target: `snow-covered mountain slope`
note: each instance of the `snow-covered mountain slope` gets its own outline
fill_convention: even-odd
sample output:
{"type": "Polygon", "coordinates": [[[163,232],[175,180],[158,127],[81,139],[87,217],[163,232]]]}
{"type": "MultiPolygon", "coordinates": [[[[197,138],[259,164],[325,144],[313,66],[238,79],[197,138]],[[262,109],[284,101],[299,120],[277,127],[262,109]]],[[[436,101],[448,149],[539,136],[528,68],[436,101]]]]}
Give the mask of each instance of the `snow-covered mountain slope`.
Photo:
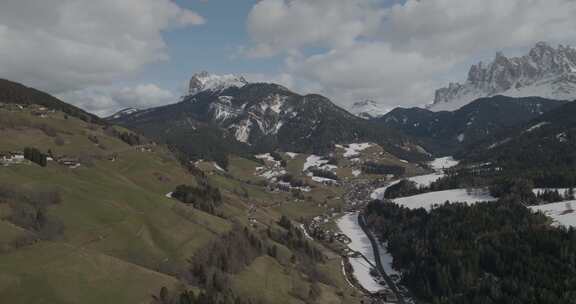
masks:
{"type": "Polygon", "coordinates": [[[348,111],[353,114],[359,117],[364,119],[368,119],[377,118],[382,116],[389,112],[389,109],[384,108],[380,105],[374,101],[370,100],[365,100],[356,102],[349,107],[348,111]]]}
{"type": "Polygon", "coordinates": [[[119,119],[125,116],[127,116],[135,113],[139,111],[138,109],[134,108],[125,108],[113,114],[107,118],[105,119],[119,119]]]}
{"type": "Polygon", "coordinates": [[[434,103],[428,108],[433,111],[453,111],[479,98],[500,95],[515,97],[525,97],[536,96],[559,100],[576,100],[576,49],[569,46],[560,46],[554,48],[543,42],[539,42],[527,55],[509,58],[498,52],[493,62],[486,64],[481,62],[470,69],[465,83],[452,83],[447,87],[436,90],[434,103]]]}
{"type": "Polygon", "coordinates": [[[358,142],[374,142],[386,147],[387,151],[404,159],[418,159],[427,157],[417,143],[397,131],[388,129],[379,125],[372,121],[359,118],[339,107],[323,96],[315,94],[302,95],[295,93],[280,85],[268,83],[250,83],[240,87],[235,85],[219,90],[203,90],[196,94],[187,96],[179,103],[137,112],[111,121],[137,130],[148,136],[157,140],[169,140],[174,143],[184,144],[190,136],[201,131],[206,126],[218,128],[226,138],[233,138],[236,144],[242,143],[245,148],[259,152],[270,152],[277,148],[287,151],[324,153],[332,149],[336,143],[344,144],[358,142]]]}
{"type": "Polygon", "coordinates": [[[216,75],[209,73],[203,70],[202,72],[194,74],[191,79],[189,85],[189,95],[194,95],[200,92],[205,91],[221,91],[228,88],[232,87],[236,87],[241,88],[248,83],[244,77],[239,75],[230,74],[220,75],[216,75]]]}

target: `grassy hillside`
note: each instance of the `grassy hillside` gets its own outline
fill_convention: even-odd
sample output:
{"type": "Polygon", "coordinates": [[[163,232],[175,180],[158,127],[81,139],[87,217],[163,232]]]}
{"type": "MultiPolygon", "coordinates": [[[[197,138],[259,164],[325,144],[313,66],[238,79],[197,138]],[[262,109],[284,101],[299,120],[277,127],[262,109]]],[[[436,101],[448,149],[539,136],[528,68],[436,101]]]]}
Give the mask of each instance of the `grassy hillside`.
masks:
{"type": "Polygon", "coordinates": [[[58,204],[48,207],[47,216],[63,225],[63,231],[44,239],[37,230],[26,227],[18,227],[8,222],[18,205],[0,201],[3,212],[0,230],[0,242],[2,250],[0,257],[0,302],[9,301],[13,303],[38,303],[39,298],[48,303],[89,303],[106,299],[116,303],[135,303],[147,300],[149,295],[144,291],[166,285],[174,285],[179,281],[174,276],[196,249],[231,227],[227,221],[185,206],[164,196],[178,184],[195,182],[193,177],[185,172],[174,158],[161,147],[154,147],[152,152],[141,152],[105,131],[103,127],[94,125],[73,117],[64,118],[64,113],[56,112],[45,118],[33,116],[27,109],[19,112],[0,111],[3,135],[0,141],[0,151],[20,151],[27,147],[35,147],[45,152],[51,150],[55,157],[64,155],[79,158],[82,166],[72,169],[50,160],[45,168],[32,163],[16,164],[0,168],[0,184],[9,188],[52,189],[60,194],[61,200],[58,204]],[[7,127],[8,120],[16,123],[7,127]],[[96,143],[88,137],[98,138],[96,143]],[[130,287],[118,289],[122,285],[130,287]]]}
{"type": "Polygon", "coordinates": [[[274,247],[274,257],[266,249],[239,271],[226,273],[233,294],[260,303],[305,303],[312,289],[321,293],[312,302],[321,303],[358,303],[362,296],[346,283],[340,270],[340,257],[318,244],[310,244],[328,258],[308,268],[309,258],[302,248],[285,243],[286,231],[276,224],[282,213],[291,214],[293,219],[312,217],[327,211],[327,206],[318,206],[328,197],[334,197],[342,191],[337,188],[317,187],[309,198],[297,204],[290,193],[274,193],[267,191],[262,179],[252,173],[258,162],[241,158],[231,158],[228,172],[222,172],[209,162],[197,164],[203,173],[191,174],[166,148],[154,144],[122,128],[94,124],[59,111],[51,111],[43,115],[35,115],[33,107],[20,109],[0,108],[0,152],[18,152],[28,148],[35,148],[51,157],[45,167],[26,161],[0,166],[0,303],[159,303],[151,297],[166,286],[172,295],[185,289],[198,291],[213,287],[195,283],[196,279],[190,276],[191,264],[205,248],[211,248],[236,227],[247,227],[268,246],[274,247]],[[220,190],[223,204],[210,214],[166,196],[180,184],[197,186],[204,183],[204,173],[209,183],[220,190]],[[319,284],[309,273],[309,269],[315,269],[323,279],[319,284]],[[73,166],[62,164],[63,156],[77,163],[73,166]],[[271,228],[275,238],[266,235],[271,228]],[[266,288],[271,288],[272,292],[261,293],[266,288]]]}

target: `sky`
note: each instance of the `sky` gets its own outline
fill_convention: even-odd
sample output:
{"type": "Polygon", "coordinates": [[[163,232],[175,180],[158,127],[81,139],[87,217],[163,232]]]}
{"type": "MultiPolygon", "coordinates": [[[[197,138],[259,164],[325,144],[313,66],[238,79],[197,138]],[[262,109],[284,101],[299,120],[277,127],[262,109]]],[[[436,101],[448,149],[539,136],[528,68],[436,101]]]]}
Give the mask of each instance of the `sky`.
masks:
{"type": "Polygon", "coordinates": [[[432,102],[435,90],[452,81],[464,81],[470,65],[481,60],[489,61],[498,50],[508,55],[524,54],[538,41],[576,45],[576,17],[576,1],[566,0],[304,0],[1,0],[0,5],[0,77],[20,82],[53,94],[68,102],[100,115],[107,115],[126,107],[146,108],[177,102],[186,90],[188,80],[194,73],[204,70],[217,74],[242,74],[250,81],[281,83],[299,93],[318,93],[326,95],[339,105],[347,107],[358,100],[373,99],[383,108],[419,106],[432,102]]]}

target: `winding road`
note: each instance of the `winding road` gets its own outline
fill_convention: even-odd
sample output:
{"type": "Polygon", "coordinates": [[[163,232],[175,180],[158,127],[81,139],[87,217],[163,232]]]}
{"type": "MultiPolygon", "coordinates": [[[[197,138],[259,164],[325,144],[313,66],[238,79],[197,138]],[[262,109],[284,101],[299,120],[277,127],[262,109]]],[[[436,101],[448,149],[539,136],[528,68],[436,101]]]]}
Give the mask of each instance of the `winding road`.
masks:
{"type": "Polygon", "coordinates": [[[376,238],[368,228],[367,228],[365,220],[362,214],[360,212],[358,215],[358,222],[360,226],[370,241],[372,248],[374,252],[375,263],[376,263],[375,267],[378,271],[381,277],[383,277],[386,282],[388,286],[392,291],[396,297],[399,303],[405,304],[406,302],[402,294],[394,282],[386,272],[382,264],[379,246],[376,238]]]}

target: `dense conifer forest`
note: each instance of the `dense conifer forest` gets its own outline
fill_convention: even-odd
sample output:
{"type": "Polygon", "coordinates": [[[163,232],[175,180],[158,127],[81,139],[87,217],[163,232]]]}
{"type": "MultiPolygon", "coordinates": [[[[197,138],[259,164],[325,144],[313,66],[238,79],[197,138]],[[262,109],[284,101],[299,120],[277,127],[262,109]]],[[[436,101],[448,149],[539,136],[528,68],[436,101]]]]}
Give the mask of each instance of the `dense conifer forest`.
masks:
{"type": "Polygon", "coordinates": [[[410,210],[388,202],[374,201],[367,207],[365,214],[369,225],[374,228],[380,238],[388,241],[388,249],[394,258],[394,267],[403,271],[402,282],[413,292],[416,298],[429,303],[539,303],[573,303],[576,296],[576,229],[551,228],[544,214],[534,214],[516,200],[503,199],[497,202],[490,202],[468,206],[464,204],[446,204],[428,212],[422,209],[410,210]]]}

